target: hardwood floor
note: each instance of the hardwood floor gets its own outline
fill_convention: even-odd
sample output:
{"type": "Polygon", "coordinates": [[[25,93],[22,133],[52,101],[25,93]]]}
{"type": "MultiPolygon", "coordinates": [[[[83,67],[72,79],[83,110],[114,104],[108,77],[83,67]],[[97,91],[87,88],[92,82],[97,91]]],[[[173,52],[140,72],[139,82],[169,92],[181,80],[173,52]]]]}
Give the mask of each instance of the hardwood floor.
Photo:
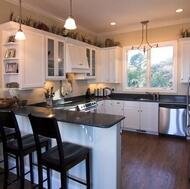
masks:
{"type": "Polygon", "coordinates": [[[126,132],[124,131],[122,135],[122,189],[186,189],[190,188],[190,185],[188,181],[188,167],[190,147],[190,141],[183,140],[183,139],[142,134],[140,133],[126,132]]]}
{"type": "MultiPolygon", "coordinates": [[[[190,142],[182,139],[167,137],[163,137],[157,136],[138,133],[130,132],[123,131],[122,136],[122,180],[121,189],[190,189],[190,185],[188,181],[188,168],[190,149],[190,142]]],[[[4,176],[0,175],[0,189],[3,188],[3,177],[4,176]]],[[[26,181],[26,188],[30,189],[32,186],[30,182],[26,181]]],[[[15,187],[9,187],[9,189],[13,189],[15,187]]]]}

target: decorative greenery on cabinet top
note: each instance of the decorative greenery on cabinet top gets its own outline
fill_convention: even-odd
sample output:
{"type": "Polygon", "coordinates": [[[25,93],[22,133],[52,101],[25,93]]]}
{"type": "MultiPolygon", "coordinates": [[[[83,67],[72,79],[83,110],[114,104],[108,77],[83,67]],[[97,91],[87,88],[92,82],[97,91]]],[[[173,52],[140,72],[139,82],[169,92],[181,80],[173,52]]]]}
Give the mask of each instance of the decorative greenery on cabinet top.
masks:
{"type": "MultiPolygon", "coordinates": [[[[120,46],[121,45],[118,41],[116,42],[112,39],[106,39],[104,43],[99,41],[95,41],[93,42],[89,39],[87,39],[85,35],[79,35],[79,33],[77,32],[71,31],[67,31],[66,28],[60,27],[55,26],[57,25],[49,26],[48,26],[44,23],[40,21],[38,21],[34,19],[30,16],[30,17],[23,18],[21,21],[22,24],[33,27],[37,29],[43,30],[44,31],[51,32],[51,33],[65,37],[67,37],[81,41],[101,48],[106,47],[120,46]]],[[[11,10],[9,17],[10,22],[11,21],[18,22],[20,21],[20,18],[18,17],[14,17],[14,12],[11,10]]]]}

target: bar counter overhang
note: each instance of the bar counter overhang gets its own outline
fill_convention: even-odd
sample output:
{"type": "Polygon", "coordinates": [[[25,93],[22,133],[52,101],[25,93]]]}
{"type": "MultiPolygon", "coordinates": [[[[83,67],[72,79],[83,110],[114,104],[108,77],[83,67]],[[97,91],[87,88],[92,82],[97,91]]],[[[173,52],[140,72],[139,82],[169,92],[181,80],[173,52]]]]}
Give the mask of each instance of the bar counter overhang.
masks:
{"type": "MultiPolygon", "coordinates": [[[[17,107],[13,107],[5,110],[10,110],[15,112],[22,134],[32,133],[31,126],[27,115],[31,113],[35,115],[49,117],[53,116],[57,119],[61,135],[63,141],[67,141],[82,145],[91,148],[91,163],[92,165],[91,170],[91,181],[92,179],[91,188],[94,189],[98,189],[102,188],[107,189],[120,189],[121,175],[121,122],[124,118],[124,116],[113,115],[94,113],[87,112],[83,112],[60,110],[55,110],[51,108],[37,107],[26,106],[21,108],[17,107]]],[[[70,174],[85,180],[85,168],[84,161],[70,170],[69,173],[70,174]]],[[[52,171],[52,188],[59,188],[60,184],[59,173],[52,171]]],[[[84,186],[76,183],[69,179],[69,188],[74,189],[81,189],[85,188],[84,186]]],[[[37,169],[35,169],[35,180],[37,183],[37,169]]],[[[26,169],[28,169],[28,160],[26,160],[26,169]]],[[[54,145],[54,141],[52,141],[52,145],[54,145]]],[[[2,149],[0,154],[2,157],[2,149]]],[[[27,179],[30,180],[29,176],[27,179]]]]}

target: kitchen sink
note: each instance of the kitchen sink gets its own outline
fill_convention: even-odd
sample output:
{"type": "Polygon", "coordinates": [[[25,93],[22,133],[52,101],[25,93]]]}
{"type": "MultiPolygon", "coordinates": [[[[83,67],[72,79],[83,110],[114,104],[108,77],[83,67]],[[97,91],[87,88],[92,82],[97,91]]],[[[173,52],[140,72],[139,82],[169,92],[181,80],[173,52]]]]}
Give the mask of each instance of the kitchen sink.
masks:
{"type": "Polygon", "coordinates": [[[148,98],[137,98],[134,100],[147,101],[152,101],[154,99],[148,98]]]}

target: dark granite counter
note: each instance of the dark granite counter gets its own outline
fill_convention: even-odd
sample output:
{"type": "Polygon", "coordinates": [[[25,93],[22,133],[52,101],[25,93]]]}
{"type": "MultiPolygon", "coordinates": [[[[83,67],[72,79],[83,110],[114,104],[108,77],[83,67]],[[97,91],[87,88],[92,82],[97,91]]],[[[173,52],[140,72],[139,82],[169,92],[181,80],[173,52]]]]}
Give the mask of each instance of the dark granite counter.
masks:
{"type": "Polygon", "coordinates": [[[114,100],[131,101],[149,102],[153,102],[161,104],[175,104],[186,105],[186,96],[182,95],[159,95],[159,99],[153,100],[153,97],[151,95],[143,94],[127,94],[113,93],[111,96],[107,97],[97,97],[94,99],[98,101],[101,100],[114,100]]]}
{"type": "Polygon", "coordinates": [[[30,113],[34,114],[34,115],[46,117],[51,117],[53,116],[59,121],[76,124],[104,128],[108,128],[118,123],[125,118],[124,116],[114,115],[103,114],[86,112],[72,111],[57,109],[59,110],[55,110],[51,108],[41,107],[32,106],[20,107],[20,108],[17,106],[7,109],[1,109],[1,111],[4,110],[10,110],[14,112],[15,114],[19,115],[26,116],[30,113]]]}

